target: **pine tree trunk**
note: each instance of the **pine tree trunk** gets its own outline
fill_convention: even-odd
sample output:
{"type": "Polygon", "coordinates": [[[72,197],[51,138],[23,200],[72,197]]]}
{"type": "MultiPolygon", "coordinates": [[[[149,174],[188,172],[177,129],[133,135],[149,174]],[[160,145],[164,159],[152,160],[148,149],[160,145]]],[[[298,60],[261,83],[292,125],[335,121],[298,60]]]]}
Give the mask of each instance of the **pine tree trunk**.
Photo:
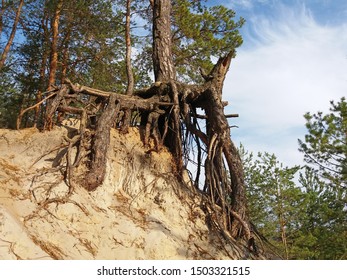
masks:
{"type": "Polygon", "coordinates": [[[174,104],[172,111],[172,117],[170,118],[168,132],[166,139],[166,143],[176,160],[176,166],[178,174],[182,172],[183,163],[182,162],[182,151],[180,119],[180,113],[178,93],[174,82],[176,81],[176,72],[173,61],[172,50],[171,17],[171,1],[163,0],[155,0],[152,2],[153,10],[153,55],[152,53],[155,80],[157,83],[166,82],[171,84],[171,100],[174,104]]]}
{"type": "Polygon", "coordinates": [[[3,15],[5,11],[5,0],[2,0],[1,4],[0,13],[0,38],[2,33],[3,27],[3,15]]]}
{"type": "Polygon", "coordinates": [[[66,27],[64,29],[64,36],[62,40],[61,46],[62,50],[61,49],[62,56],[61,63],[62,67],[61,72],[61,80],[60,78],[62,85],[67,77],[67,76],[69,64],[69,52],[71,37],[74,22],[73,21],[73,14],[74,13],[70,12],[66,15],[65,22],[66,27]]]}
{"type": "Polygon", "coordinates": [[[63,47],[62,54],[62,61],[61,66],[62,64],[61,75],[61,83],[64,83],[66,78],[67,78],[68,65],[69,53],[69,46],[68,46],[70,38],[70,30],[66,31],[68,32],[65,39],[66,41],[63,47]]]}
{"type": "MultiPolygon", "coordinates": [[[[46,82],[46,69],[47,61],[49,57],[49,47],[48,49],[49,39],[48,23],[48,19],[47,8],[46,10],[45,8],[43,17],[41,21],[41,26],[43,30],[43,36],[42,43],[43,51],[40,69],[39,72],[39,82],[38,89],[39,87],[36,97],[36,102],[39,103],[42,99],[42,95],[46,88],[47,88],[46,82]]],[[[38,107],[35,110],[35,122],[36,126],[39,126],[40,118],[40,106],[36,106],[38,107]]]]}
{"type": "MultiPolygon", "coordinates": [[[[131,28],[130,30],[131,24],[131,14],[130,16],[131,10],[131,0],[127,0],[126,5],[126,23],[125,30],[126,52],[126,65],[127,81],[127,85],[126,94],[130,96],[131,95],[133,94],[134,88],[134,77],[132,68],[131,57],[131,28]]],[[[123,118],[122,132],[127,134],[130,123],[131,117],[131,110],[125,110],[123,118]]]]}
{"type": "Polygon", "coordinates": [[[50,63],[50,67],[48,83],[48,90],[51,90],[53,85],[56,83],[56,75],[58,63],[58,46],[59,24],[61,11],[63,4],[63,0],[59,0],[56,7],[54,15],[51,21],[51,25],[52,37],[51,44],[50,63]]]}
{"type": "Polygon", "coordinates": [[[155,79],[156,82],[167,82],[171,80],[176,80],[176,73],[172,57],[171,24],[170,20],[171,16],[171,1],[163,0],[154,0],[153,3],[153,63],[155,79]]]}
{"type": "Polygon", "coordinates": [[[277,204],[278,210],[278,215],[280,230],[282,243],[284,248],[286,259],[289,259],[289,254],[287,241],[286,226],[286,221],[284,217],[283,203],[282,190],[282,182],[279,180],[277,180],[277,200],[278,206],[277,204]]]}
{"type": "MultiPolygon", "coordinates": [[[[13,24],[10,36],[6,45],[1,56],[0,61],[0,69],[2,69],[4,65],[13,42],[16,32],[20,16],[22,8],[24,4],[24,0],[21,0],[17,9],[15,19],[13,23],[13,24]]],[[[2,3],[2,9],[4,4],[5,3],[2,3]]],[[[1,20],[1,25],[2,23],[2,18],[1,20]]]]}

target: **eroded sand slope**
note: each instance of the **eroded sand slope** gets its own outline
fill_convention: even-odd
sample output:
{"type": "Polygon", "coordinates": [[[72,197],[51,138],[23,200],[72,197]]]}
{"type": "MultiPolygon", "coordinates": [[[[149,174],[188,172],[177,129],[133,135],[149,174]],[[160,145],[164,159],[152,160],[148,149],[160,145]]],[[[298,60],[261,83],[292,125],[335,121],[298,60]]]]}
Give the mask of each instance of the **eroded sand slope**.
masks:
{"type": "Polygon", "coordinates": [[[43,203],[49,199],[63,197],[68,191],[62,172],[65,159],[63,146],[65,137],[70,137],[74,130],[72,126],[62,126],[49,132],[41,133],[35,129],[25,129],[20,131],[0,130],[0,259],[231,259],[241,259],[250,257],[245,249],[234,244],[226,244],[216,235],[209,233],[206,223],[205,215],[200,208],[200,195],[190,190],[188,186],[179,185],[171,172],[171,155],[166,151],[148,153],[143,147],[138,130],[134,128],[126,135],[121,135],[114,129],[111,134],[111,146],[108,157],[107,176],[103,185],[93,192],[89,193],[82,188],[77,188],[72,196],[64,203],[51,203],[42,208],[43,203]]]}

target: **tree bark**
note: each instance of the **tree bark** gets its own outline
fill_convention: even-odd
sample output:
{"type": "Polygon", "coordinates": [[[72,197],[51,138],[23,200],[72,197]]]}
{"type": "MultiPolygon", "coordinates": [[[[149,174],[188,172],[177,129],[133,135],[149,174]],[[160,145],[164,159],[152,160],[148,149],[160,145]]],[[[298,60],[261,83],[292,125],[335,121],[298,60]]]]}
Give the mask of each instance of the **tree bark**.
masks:
{"type": "Polygon", "coordinates": [[[281,180],[277,177],[276,179],[277,187],[277,194],[276,192],[277,200],[277,207],[279,223],[281,238],[285,253],[286,258],[288,261],[289,257],[289,254],[287,241],[286,226],[286,222],[284,214],[283,205],[283,195],[282,184],[281,180]]]}
{"type": "MultiPolygon", "coordinates": [[[[205,83],[205,93],[199,95],[193,94],[199,96],[196,100],[206,112],[207,122],[208,148],[208,156],[206,166],[213,166],[213,169],[221,170],[224,169],[222,160],[214,161],[219,154],[215,152],[220,148],[226,160],[230,176],[230,190],[226,187],[226,183],[222,181],[219,184],[213,183],[213,180],[223,180],[218,178],[213,178],[213,175],[207,175],[210,185],[209,188],[215,188],[209,192],[217,193],[217,185],[224,185],[223,196],[228,196],[230,200],[230,206],[226,204],[228,215],[231,215],[231,219],[226,225],[233,237],[237,237],[241,235],[242,228],[244,228],[244,234],[249,235],[249,229],[243,227],[249,220],[246,210],[245,181],[244,183],[243,165],[237,150],[230,138],[230,130],[226,115],[224,113],[224,103],[222,100],[222,90],[225,78],[229,68],[231,60],[234,56],[234,51],[231,51],[228,55],[220,59],[210,73],[209,76],[213,77],[210,81],[205,83]],[[238,219],[232,214],[237,212],[238,219]],[[245,222],[240,222],[240,219],[245,222]],[[231,206],[230,210],[227,209],[231,206]]],[[[224,203],[225,197],[219,197],[220,201],[224,203]]],[[[248,235],[246,239],[251,239],[248,235]]],[[[216,201],[220,194],[217,195],[216,201]]]]}
{"type": "MultiPolygon", "coordinates": [[[[42,44],[43,48],[42,58],[39,73],[39,82],[38,89],[39,87],[36,97],[36,102],[39,103],[42,99],[42,95],[46,88],[47,88],[46,81],[46,70],[47,61],[49,57],[49,50],[48,46],[49,40],[48,21],[48,17],[47,8],[46,10],[45,8],[43,17],[41,21],[41,25],[43,32],[42,44]]],[[[40,121],[40,106],[35,107],[35,122],[36,126],[38,126],[40,121]]]]}
{"type": "Polygon", "coordinates": [[[64,83],[66,78],[67,78],[68,67],[69,51],[69,44],[71,33],[71,26],[69,26],[65,37],[64,40],[64,44],[62,52],[62,61],[61,66],[62,64],[61,75],[61,83],[64,83]]]}
{"type": "MultiPolygon", "coordinates": [[[[126,5],[126,23],[125,30],[126,52],[126,66],[127,80],[127,84],[126,95],[130,96],[131,95],[133,94],[134,88],[134,77],[132,68],[131,57],[131,50],[132,52],[131,43],[131,0],[127,0],[126,5]]],[[[125,110],[123,118],[122,132],[127,134],[130,123],[131,117],[131,110],[125,110]]]]}
{"type": "Polygon", "coordinates": [[[59,0],[56,7],[53,17],[51,20],[51,27],[52,35],[51,44],[50,63],[50,67],[48,83],[48,90],[51,90],[53,85],[56,83],[56,75],[58,63],[58,45],[59,25],[60,17],[63,4],[63,0],[59,0]]]}
{"type": "Polygon", "coordinates": [[[5,0],[3,0],[1,1],[0,16],[0,38],[2,33],[3,27],[3,15],[5,11],[5,0]]]}
{"type": "Polygon", "coordinates": [[[156,82],[176,80],[176,73],[173,61],[172,53],[171,28],[171,1],[165,0],[154,0],[153,5],[153,63],[155,79],[156,82]]]}
{"type": "Polygon", "coordinates": [[[86,176],[85,185],[86,189],[90,191],[94,190],[103,183],[105,177],[106,171],[107,153],[110,141],[110,132],[120,107],[116,97],[116,95],[111,95],[106,108],[103,112],[98,121],[92,145],[91,152],[91,159],[89,171],[88,175],[86,176]]]}
{"type": "Polygon", "coordinates": [[[126,43],[126,65],[127,79],[128,79],[127,83],[127,87],[126,94],[128,95],[132,95],[134,90],[134,77],[132,68],[131,57],[132,50],[131,43],[131,15],[130,17],[131,11],[131,0],[127,0],[126,9],[126,31],[125,35],[126,43]]]}
{"type": "Polygon", "coordinates": [[[65,20],[64,36],[61,43],[61,54],[62,52],[61,58],[62,56],[61,63],[62,67],[61,72],[61,77],[60,79],[62,84],[64,84],[67,77],[68,70],[69,66],[69,50],[71,38],[71,36],[73,29],[74,22],[73,19],[73,11],[69,11],[66,15],[65,20]]]}
{"type": "MultiPolygon", "coordinates": [[[[13,23],[11,32],[7,43],[4,49],[0,59],[0,69],[2,69],[4,65],[13,42],[16,32],[20,16],[22,8],[24,4],[24,0],[20,0],[19,6],[18,7],[16,13],[15,19],[13,23]]],[[[3,9],[4,2],[2,3],[2,7],[3,9]]],[[[2,24],[2,19],[1,22],[2,24]]]]}
{"type": "MultiPolygon", "coordinates": [[[[171,91],[170,100],[175,104],[171,113],[172,115],[169,119],[169,126],[166,138],[166,143],[173,155],[176,161],[176,165],[178,174],[182,172],[183,163],[182,162],[182,147],[181,138],[180,115],[180,110],[178,94],[175,82],[176,82],[176,72],[173,61],[172,50],[171,18],[171,1],[163,0],[152,0],[153,14],[153,55],[152,53],[155,80],[157,83],[163,82],[170,83],[171,91]]],[[[162,120],[160,123],[166,122],[162,120]]]]}

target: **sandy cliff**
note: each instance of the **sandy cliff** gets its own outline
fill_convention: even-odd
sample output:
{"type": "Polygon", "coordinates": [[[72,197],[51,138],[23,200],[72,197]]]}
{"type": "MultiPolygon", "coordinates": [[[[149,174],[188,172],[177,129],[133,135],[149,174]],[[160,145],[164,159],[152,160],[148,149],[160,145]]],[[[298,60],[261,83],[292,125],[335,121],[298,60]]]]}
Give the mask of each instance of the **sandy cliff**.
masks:
{"type": "Polygon", "coordinates": [[[244,259],[253,257],[244,246],[237,243],[227,243],[208,229],[204,212],[200,208],[201,200],[199,194],[186,186],[180,185],[172,174],[171,155],[166,151],[149,153],[144,149],[137,129],[133,128],[128,135],[121,135],[114,129],[111,134],[111,146],[108,156],[107,176],[102,186],[90,194],[82,188],[76,188],[72,196],[67,200],[59,202],[59,198],[69,191],[62,173],[65,159],[64,152],[64,137],[69,137],[74,132],[74,127],[64,126],[49,132],[41,133],[35,129],[27,129],[19,131],[0,130],[0,259],[231,259],[244,259]],[[52,203],[46,203],[51,198],[52,203]]]}

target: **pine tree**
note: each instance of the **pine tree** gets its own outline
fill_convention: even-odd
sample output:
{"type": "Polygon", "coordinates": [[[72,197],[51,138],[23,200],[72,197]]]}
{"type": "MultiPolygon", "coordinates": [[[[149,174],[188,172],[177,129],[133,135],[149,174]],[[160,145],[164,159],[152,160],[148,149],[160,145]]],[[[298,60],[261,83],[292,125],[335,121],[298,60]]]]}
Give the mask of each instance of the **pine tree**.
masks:
{"type": "Polygon", "coordinates": [[[12,72],[6,66],[0,70],[0,128],[15,128],[16,119],[22,102],[22,97],[20,91],[16,82],[13,78],[12,72]]]}
{"type": "MultiPolygon", "coordinates": [[[[204,5],[204,1],[188,0],[172,0],[171,25],[172,57],[178,79],[183,82],[196,83],[200,83],[209,78],[207,74],[211,71],[216,59],[226,55],[231,49],[235,49],[241,45],[243,41],[238,31],[243,25],[245,21],[243,18],[236,20],[236,16],[234,11],[223,6],[210,6],[204,5]]],[[[141,51],[138,56],[136,64],[141,71],[152,71],[151,57],[152,47],[151,37],[152,27],[151,22],[153,18],[149,10],[146,6],[137,7],[138,14],[146,23],[141,34],[141,43],[139,48],[141,51]]]]}
{"type": "MultiPolygon", "coordinates": [[[[23,103],[21,107],[26,108],[38,102],[45,97],[43,93],[52,89],[51,84],[56,86],[62,84],[67,76],[75,81],[97,87],[106,90],[118,90],[125,87],[123,64],[124,48],[124,29],[122,25],[122,18],[120,12],[112,7],[112,1],[88,1],[76,0],[72,1],[36,0],[26,5],[22,19],[23,33],[26,40],[19,46],[16,56],[22,65],[18,72],[17,81],[23,87],[23,103]]],[[[34,124],[42,125],[42,120],[44,108],[37,107],[35,113],[31,112],[24,114],[22,124],[30,126],[34,124]]]]}
{"type": "Polygon", "coordinates": [[[330,113],[325,115],[321,111],[315,114],[305,113],[306,125],[308,133],[305,137],[305,141],[299,140],[300,151],[304,153],[304,158],[307,163],[313,166],[320,176],[326,183],[328,187],[332,189],[336,194],[338,199],[346,199],[347,181],[347,103],[344,97],[336,104],[333,100],[331,103],[330,113]]]}
{"type": "Polygon", "coordinates": [[[299,171],[299,166],[291,167],[285,167],[278,160],[274,154],[264,153],[258,153],[257,158],[254,158],[253,154],[245,151],[244,147],[241,146],[240,151],[243,159],[247,189],[247,194],[250,212],[250,216],[257,229],[266,239],[279,248],[283,257],[287,259],[295,258],[292,252],[294,240],[293,235],[298,229],[297,223],[299,212],[297,211],[300,201],[301,190],[296,185],[294,181],[294,175],[299,171]]]}
{"type": "Polygon", "coordinates": [[[287,168],[279,164],[275,156],[267,153],[259,153],[256,159],[241,146],[240,150],[244,163],[250,214],[252,220],[258,230],[273,244],[282,249],[283,255],[288,258],[301,259],[335,259],[346,258],[347,251],[346,186],[345,168],[346,152],[346,103],[344,97],[338,103],[332,102],[331,113],[326,115],[322,113],[312,114],[307,113],[305,117],[307,121],[306,127],[309,133],[305,137],[305,142],[299,140],[300,150],[305,153],[305,159],[310,166],[301,167],[298,181],[294,180],[294,174],[297,174],[299,167],[287,168]]]}
{"type": "Polygon", "coordinates": [[[347,172],[347,104],[344,97],[338,102],[331,101],[330,113],[324,115],[321,111],[315,114],[305,113],[306,125],[308,133],[305,137],[305,141],[299,140],[300,151],[304,153],[304,159],[309,164],[311,172],[315,173],[318,189],[307,188],[308,192],[315,195],[315,201],[311,201],[311,206],[314,210],[316,220],[314,221],[317,226],[314,230],[314,235],[317,239],[316,248],[319,253],[314,257],[331,259],[342,258],[346,258],[347,254],[347,172]]]}

